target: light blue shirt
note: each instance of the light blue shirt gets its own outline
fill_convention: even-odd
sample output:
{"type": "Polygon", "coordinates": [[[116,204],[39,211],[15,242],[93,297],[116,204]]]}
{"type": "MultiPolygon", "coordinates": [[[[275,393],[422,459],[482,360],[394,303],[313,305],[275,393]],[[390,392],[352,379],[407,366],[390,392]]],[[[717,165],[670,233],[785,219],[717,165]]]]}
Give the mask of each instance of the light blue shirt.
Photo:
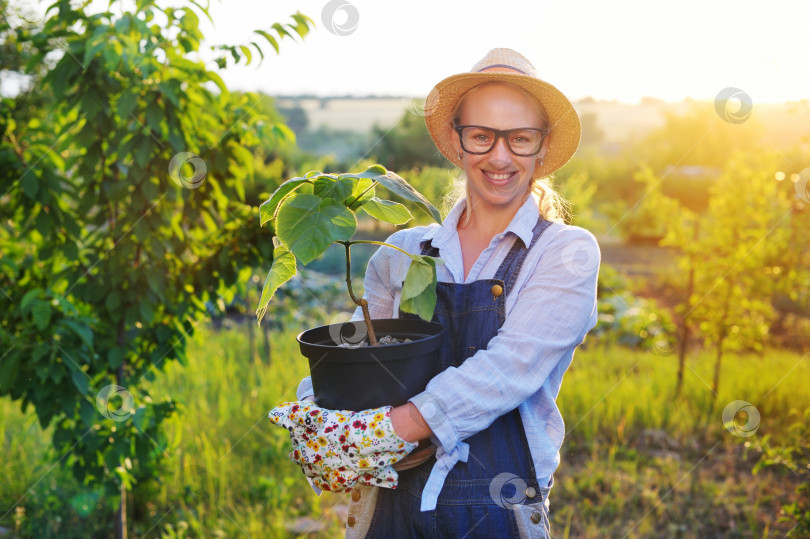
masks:
{"type": "MultiPolygon", "coordinates": [[[[422,494],[422,511],[434,509],[445,478],[458,460],[468,461],[469,447],[463,440],[485,429],[498,417],[518,407],[540,485],[545,486],[560,463],[559,451],[565,435],[564,423],[556,402],[563,376],[572,360],[574,352],[597,322],[597,280],[601,254],[595,237],[584,228],[552,222],[526,257],[512,290],[506,299],[506,321],[485,350],[479,350],[459,367],[451,367],[434,377],[424,391],[409,400],[418,408],[433,432],[432,440],[438,447],[437,460],[422,494]]],[[[441,225],[435,224],[398,231],[385,240],[411,253],[420,254],[424,241],[431,240],[445,263],[436,265],[439,282],[463,283],[492,278],[517,238],[529,246],[539,214],[537,200],[531,195],[519,209],[506,229],[494,237],[464,278],[462,252],[456,225],[467,201],[457,203],[441,225]]],[[[394,249],[381,247],[370,259],[365,278],[365,295],[372,318],[394,318],[398,316],[402,287],[411,259],[394,249]]],[[[299,400],[312,395],[311,381],[306,377],[297,389],[299,400]]],[[[359,307],[352,319],[363,319],[359,307]]]]}

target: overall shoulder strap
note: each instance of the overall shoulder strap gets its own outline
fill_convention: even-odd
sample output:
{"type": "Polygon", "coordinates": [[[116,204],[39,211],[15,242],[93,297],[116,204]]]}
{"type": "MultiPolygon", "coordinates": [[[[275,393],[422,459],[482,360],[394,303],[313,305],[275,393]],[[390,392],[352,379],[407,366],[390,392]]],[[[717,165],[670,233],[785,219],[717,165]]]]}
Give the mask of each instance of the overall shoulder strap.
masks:
{"type": "Polygon", "coordinates": [[[541,215],[533,229],[533,235],[529,246],[526,246],[518,236],[515,240],[512,247],[500,266],[497,271],[494,278],[501,280],[505,283],[505,291],[507,296],[511,291],[519,273],[523,263],[529,251],[536,243],[545,230],[552,224],[552,221],[546,220],[541,215]]]}
{"type": "Polygon", "coordinates": [[[422,248],[421,255],[425,256],[425,255],[433,257],[439,257],[439,250],[432,246],[431,240],[427,240],[422,248]]]}

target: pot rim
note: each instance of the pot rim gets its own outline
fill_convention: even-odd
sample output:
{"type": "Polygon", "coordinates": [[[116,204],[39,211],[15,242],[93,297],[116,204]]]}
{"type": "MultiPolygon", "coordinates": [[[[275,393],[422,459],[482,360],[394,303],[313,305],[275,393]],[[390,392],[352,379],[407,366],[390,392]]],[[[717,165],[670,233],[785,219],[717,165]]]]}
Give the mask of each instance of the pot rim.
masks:
{"type": "Polygon", "coordinates": [[[394,321],[401,321],[410,323],[417,322],[422,324],[426,327],[436,329],[435,333],[425,334],[419,338],[405,343],[397,343],[378,345],[374,347],[361,346],[353,347],[340,346],[336,344],[325,344],[312,342],[302,339],[304,334],[318,330],[335,326],[342,326],[348,323],[359,323],[364,325],[364,320],[350,320],[345,322],[314,327],[304,330],[296,336],[297,342],[305,344],[308,346],[318,348],[325,350],[359,350],[371,348],[385,348],[390,349],[400,347],[406,347],[421,343],[428,339],[441,337],[445,331],[444,326],[438,323],[426,321],[422,319],[409,319],[392,318],[388,319],[371,319],[372,325],[376,322],[383,321],[387,322],[394,321]]]}

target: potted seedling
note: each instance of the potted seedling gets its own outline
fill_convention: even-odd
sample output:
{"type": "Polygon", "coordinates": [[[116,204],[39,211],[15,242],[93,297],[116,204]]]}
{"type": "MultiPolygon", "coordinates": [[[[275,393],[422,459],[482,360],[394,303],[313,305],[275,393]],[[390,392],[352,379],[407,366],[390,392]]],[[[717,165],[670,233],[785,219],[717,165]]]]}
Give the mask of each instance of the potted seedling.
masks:
{"type": "Polygon", "coordinates": [[[436,303],[436,264],[441,259],[408,253],[397,247],[383,242],[353,239],[357,226],[357,214],[361,212],[379,220],[399,226],[407,222],[413,217],[404,204],[376,197],[375,190],[381,186],[398,196],[416,203],[440,223],[439,211],[402,178],[377,164],[361,173],[328,174],[315,171],[286,181],[260,206],[260,225],[271,224],[274,234],[273,263],[265,281],[256,315],[259,324],[276,290],[296,274],[297,261],[306,264],[321,256],[331,244],[343,245],[346,257],[346,285],[352,301],[363,310],[364,320],[318,327],[300,333],[298,340],[302,354],[308,358],[316,402],[324,408],[358,410],[387,405],[397,406],[422,391],[435,372],[444,329],[431,321],[436,303]],[[412,259],[403,286],[400,309],[418,316],[383,320],[371,320],[366,299],[356,297],[351,280],[351,246],[359,243],[374,244],[401,251],[412,259]]]}

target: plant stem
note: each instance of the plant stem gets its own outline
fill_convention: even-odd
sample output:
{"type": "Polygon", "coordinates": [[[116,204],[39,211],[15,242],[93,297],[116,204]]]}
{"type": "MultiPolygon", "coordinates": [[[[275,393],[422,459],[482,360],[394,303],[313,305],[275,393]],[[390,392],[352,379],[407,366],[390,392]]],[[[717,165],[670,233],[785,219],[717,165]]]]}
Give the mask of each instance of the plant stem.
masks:
{"type": "Polygon", "coordinates": [[[404,250],[396,246],[392,245],[388,243],[370,240],[355,240],[348,242],[339,242],[342,243],[348,243],[352,244],[357,243],[362,243],[371,244],[389,247],[399,251],[409,256],[413,256],[411,254],[404,250]]]}
{"type": "Polygon", "coordinates": [[[351,207],[366,193],[373,188],[378,182],[375,180],[373,180],[371,185],[351,201],[348,205],[349,208],[353,210],[355,209],[351,207]]]}
{"type": "Polygon", "coordinates": [[[353,242],[347,241],[342,242],[337,242],[344,245],[346,253],[346,281],[349,294],[354,303],[361,307],[369,338],[370,345],[375,346],[378,344],[371,321],[368,306],[367,300],[360,298],[361,299],[356,298],[353,292],[351,281],[351,266],[350,247],[353,242]]]}

